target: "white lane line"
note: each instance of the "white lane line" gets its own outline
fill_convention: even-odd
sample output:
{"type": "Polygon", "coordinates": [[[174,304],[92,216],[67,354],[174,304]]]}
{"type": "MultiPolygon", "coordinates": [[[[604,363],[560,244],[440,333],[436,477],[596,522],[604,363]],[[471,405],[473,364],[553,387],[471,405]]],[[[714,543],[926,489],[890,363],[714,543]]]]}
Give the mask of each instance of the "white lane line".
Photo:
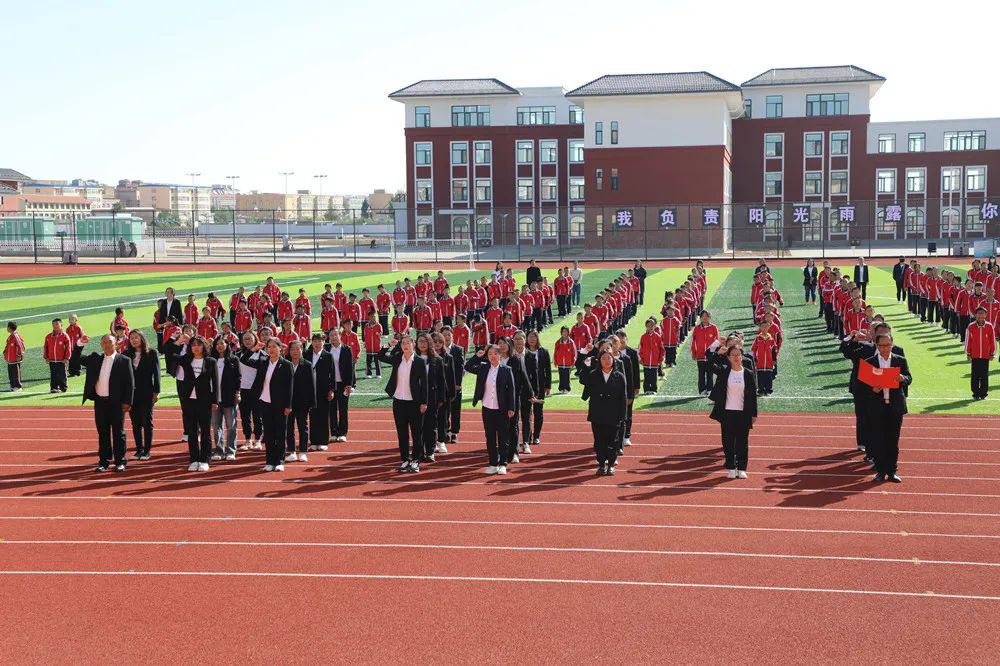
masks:
{"type": "Polygon", "coordinates": [[[694,525],[626,523],[523,521],[458,520],[432,519],[362,518],[311,517],[203,516],[148,516],[30,515],[0,515],[0,521],[111,521],[152,521],[203,522],[223,524],[234,522],[257,522],[268,523],[279,522],[370,524],[452,525],[484,527],[560,527],[594,529],[684,530],[703,531],[782,533],[819,534],[861,536],[914,537],[1000,540],[1000,534],[979,534],[862,530],[844,530],[800,528],[694,525]]]}
{"type": "Polygon", "coordinates": [[[275,572],[191,571],[37,570],[0,570],[0,576],[95,576],[204,577],[330,579],[365,580],[384,580],[438,582],[508,583],[648,588],[714,589],[719,590],[809,593],[816,594],[837,594],[884,597],[910,597],[951,600],[1000,602],[1000,596],[937,593],[932,591],[918,592],[895,590],[865,590],[841,588],[819,588],[722,584],[627,580],[536,578],[468,576],[449,576],[389,574],[275,572]]]}
{"type": "Polygon", "coordinates": [[[438,544],[362,542],[254,541],[152,540],[42,540],[38,539],[24,540],[2,539],[0,547],[13,545],[118,546],[157,546],[254,547],[348,549],[406,549],[471,551],[566,553],[667,556],[716,557],[832,561],[845,562],[871,562],[916,565],[931,565],[977,567],[1000,567],[1000,562],[938,560],[914,558],[890,558],[858,556],[812,555],[788,553],[759,553],[728,551],[701,551],[581,547],[438,544]]]}

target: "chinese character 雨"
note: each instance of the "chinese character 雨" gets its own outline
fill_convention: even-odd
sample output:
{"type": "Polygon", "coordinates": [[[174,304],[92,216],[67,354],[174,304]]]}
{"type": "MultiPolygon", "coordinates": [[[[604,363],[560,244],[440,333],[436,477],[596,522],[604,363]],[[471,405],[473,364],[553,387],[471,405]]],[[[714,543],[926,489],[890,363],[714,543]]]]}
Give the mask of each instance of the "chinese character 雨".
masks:
{"type": "Polygon", "coordinates": [[[840,222],[853,222],[855,218],[855,206],[840,206],[838,209],[838,217],[840,222]]]}

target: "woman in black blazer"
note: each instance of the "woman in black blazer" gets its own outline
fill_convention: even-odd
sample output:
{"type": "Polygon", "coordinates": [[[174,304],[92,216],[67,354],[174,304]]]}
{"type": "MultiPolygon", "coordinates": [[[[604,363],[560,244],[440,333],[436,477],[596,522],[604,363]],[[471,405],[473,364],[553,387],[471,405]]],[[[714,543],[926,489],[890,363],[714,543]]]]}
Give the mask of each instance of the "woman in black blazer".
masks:
{"type": "Polygon", "coordinates": [[[549,352],[540,345],[540,338],[537,331],[533,330],[528,332],[526,339],[526,350],[524,354],[525,370],[535,398],[530,404],[530,410],[532,418],[532,433],[523,432],[523,452],[531,453],[530,444],[539,445],[544,418],[544,400],[551,392],[551,358],[549,352]]]}
{"type": "Polygon", "coordinates": [[[580,380],[584,387],[588,402],[588,414],[587,419],[591,424],[594,441],[594,448],[598,464],[597,475],[614,475],[620,448],[618,435],[626,416],[627,390],[625,375],[620,369],[620,365],[614,357],[609,346],[605,345],[596,357],[598,361],[594,363],[594,357],[588,357],[585,361],[586,366],[581,373],[580,380]]]}
{"type": "Polygon", "coordinates": [[[818,270],[814,263],[813,259],[809,258],[803,270],[803,283],[805,295],[805,303],[816,303],[816,295],[818,280],[818,270]]]}
{"type": "Polygon", "coordinates": [[[436,353],[429,334],[422,334],[417,337],[416,344],[416,353],[424,362],[427,368],[427,386],[428,396],[427,409],[423,416],[422,427],[422,454],[419,459],[424,462],[435,462],[434,453],[436,446],[437,421],[438,411],[442,409],[447,396],[446,381],[443,361],[436,353]]]}
{"type": "Polygon", "coordinates": [[[188,438],[190,463],[188,471],[208,471],[212,445],[212,432],[211,428],[212,412],[218,409],[216,361],[209,356],[210,351],[208,342],[200,335],[189,339],[183,334],[179,340],[182,346],[187,345],[187,352],[177,359],[177,370],[183,369],[183,379],[178,382],[178,392],[182,400],[182,413],[188,438]]]}
{"type": "Polygon", "coordinates": [[[309,413],[316,407],[316,395],[315,382],[311,363],[304,359],[301,340],[293,340],[288,343],[287,355],[293,370],[293,376],[291,402],[291,410],[286,427],[286,462],[308,461],[307,452],[310,442],[308,422],[309,413]],[[297,455],[295,444],[295,433],[297,427],[299,442],[297,455]]]}
{"type": "Polygon", "coordinates": [[[519,460],[517,453],[518,444],[521,440],[519,434],[519,426],[522,410],[528,408],[535,396],[526,372],[522,358],[515,353],[512,341],[507,338],[501,337],[496,341],[501,355],[501,364],[510,368],[514,379],[515,389],[515,414],[511,420],[509,438],[510,445],[514,451],[509,462],[518,464],[519,460]]]}
{"type": "Polygon", "coordinates": [[[284,464],[287,418],[291,411],[293,372],[291,363],[281,356],[282,348],[281,343],[276,337],[267,339],[266,355],[259,360],[254,384],[252,390],[258,401],[257,407],[261,415],[265,448],[265,462],[264,471],[284,471],[284,464]]]}
{"type": "Polygon", "coordinates": [[[223,460],[236,461],[236,454],[238,429],[237,420],[237,408],[240,402],[241,370],[241,364],[238,356],[232,352],[228,340],[220,334],[212,343],[212,355],[216,362],[218,408],[212,415],[213,448],[212,461],[223,460]],[[223,442],[223,429],[225,429],[225,442],[223,442]]]}
{"type": "Polygon", "coordinates": [[[446,443],[450,441],[449,433],[450,407],[456,395],[456,390],[461,388],[457,386],[456,373],[461,371],[455,367],[456,361],[445,344],[445,339],[443,333],[432,333],[431,338],[435,353],[442,363],[444,373],[446,401],[444,405],[437,410],[436,427],[437,435],[433,453],[442,453],[447,452],[446,443]]]}
{"type": "Polygon", "coordinates": [[[415,343],[409,336],[398,339],[394,338],[390,341],[390,347],[384,348],[379,352],[379,360],[391,366],[392,370],[385,391],[393,400],[392,407],[401,460],[398,472],[418,472],[421,453],[422,420],[428,405],[428,388],[427,367],[423,360],[415,353],[415,343]],[[405,367],[408,377],[404,386],[400,385],[399,376],[401,367],[405,367]]]}
{"type": "Polygon", "coordinates": [[[496,369],[492,388],[495,392],[496,406],[483,404],[482,414],[489,464],[485,471],[487,475],[507,473],[506,465],[514,453],[514,448],[507,439],[510,419],[514,417],[515,401],[514,381],[509,367],[500,365],[500,353],[497,345],[491,345],[486,349],[479,349],[474,356],[470,357],[463,369],[477,377],[472,402],[473,407],[484,400],[491,370],[496,369]]]}
{"type": "Polygon", "coordinates": [[[744,366],[742,349],[737,346],[731,346],[726,353],[730,366],[719,373],[719,377],[709,397],[714,405],[709,417],[721,423],[722,441],[728,478],[747,479],[748,447],[749,432],[757,416],[757,390],[755,372],[744,366]]]}
{"type": "Polygon", "coordinates": [[[141,330],[135,329],[129,333],[129,346],[124,353],[131,361],[135,380],[132,406],[129,412],[135,445],[134,460],[149,460],[154,428],[153,423],[153,406],[157,402],[161,387],[159,359],[157,352],[150,347],[147,340],[141,330]]]}
{"type": "Polygon", "coordinates": [[[259,342],[255,333],[248,331],[243,334],[240,348],[235,354],[240,364],[239,416],[242,426],[245,441],[239,450],[263,450],[263,428],[260,412],[257,406],[257,399],[253,392],[253,387],[256,377],[256,370],[260,361],[266,354],[263,350],[263,344],[259,342]]]}

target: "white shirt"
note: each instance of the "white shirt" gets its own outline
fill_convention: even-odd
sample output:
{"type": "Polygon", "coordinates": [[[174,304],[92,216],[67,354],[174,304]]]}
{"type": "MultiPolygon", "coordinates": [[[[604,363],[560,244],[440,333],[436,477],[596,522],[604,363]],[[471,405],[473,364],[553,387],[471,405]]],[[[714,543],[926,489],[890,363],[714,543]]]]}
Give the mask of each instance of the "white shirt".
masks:
{"type": "Polygon", "coordinates": [[[269,360],[268,365],[263,383],[262,391],[259,400],[266,403],[271,403],[271,397],[269,385],[277,364],[277,361],[273,361],[269,360]]]}
{"type": "Polygon", "coordinates": [[[484,388],[483,401],[483,405],[485,408],[497,410],[499,409],[497,386],[496,387],[499,366],[495,367],[491,365],[489,369],[484,388]]]}
{"type": "MultiPolygon", "coordinates": [[[[884,359],[880,353],[877,353],[876,356],[879,363],[879,367],[883,369],[891,367],[891,354],[888,359],[884,359]]],[[[889,389],[884,387],[883,392],[883,398],[885,402],[889,403],[889,389]]]]}
{"type": "Polygon", "coordinates": [[[331,346],[330,352],[333,359],[333,364],[335,371],[335,383],[341,383],[342,382],[339,364],[339,359],[344,346],[340,345],[335,347],[331,346]]]}
{"type": "Polygon", "coordinates": [[[109,355],[104,355],[101,367],[96,384],[95,389],[98,396],[105,398],[109,397],[110,389],[110,376],[113,364],[117,355],[116,351],[109,355]]]}
{"type": "Polygon", "coordinates": [[[570,276],[574,282],[574,286],[577,284],[582,284],[583,270],[578,268],[571,269],[570,276]]]}
{"type": "Polygon", "coordinates": [[[612,373],[610,372],[604,372],[602,371],[603,376],[606,383],[608,382],[610,377],[612,373]]]}
{"type": "Polygon", "coordinates": [[[315,368],[316,363],[317,364],[322,352],[315,352],[315,350],[313,350],[313,354],[311,360],[311,365],[314,370],[315,368]]]}
{"type": "Polygon", "coordinates": [[[222,381],[225,365],[225,359],[220,357],[221,358],[216,359],[216,370],[217,402],[221,402],[221,393],[222,381]]]}
{"type": "Polygon", "coordinates": [[[743,371],[732,370],[729,374],[727,385],[725,410],[742,411],[744,408],[744,392],[745,384],[743,371]]]}
{"type": "MultiPolygon", "coordinates": [[[[194,381],[198,379],[202,373],[204,363],[204,359],[191,359],[191,367],[194,381]]],[[[190,397],[192,400],[197,398],[196,390],[192,384],[192,391],[190,397]]]]}
{"type": "Polygon", "coordinates": [[[260,358],[260,351],[250,354],[247,359],[252,365],[248,365],[241,360],[241,367],[240,390],[250,390],[254,383],[257,371],[256,367],[256,363],[260,358]]]}
{"type": "MultiPolygon", "coordinates": [[[[176,371],[175,379],[179,382],[185,380],[184,370],[182,366],[178,365],[176,371]]],[[[185,343],[179,350],[178,355],[179,357],[185,355],[189,346],[185,343]]]]}
{"type": "Polygon", "coordinates": [[[401,358],[397,371],[397,385],[393,397],[398,400],[414,400],[410,388],[410,375],[415,354],[408,360],[404,357],[401,358]]]}

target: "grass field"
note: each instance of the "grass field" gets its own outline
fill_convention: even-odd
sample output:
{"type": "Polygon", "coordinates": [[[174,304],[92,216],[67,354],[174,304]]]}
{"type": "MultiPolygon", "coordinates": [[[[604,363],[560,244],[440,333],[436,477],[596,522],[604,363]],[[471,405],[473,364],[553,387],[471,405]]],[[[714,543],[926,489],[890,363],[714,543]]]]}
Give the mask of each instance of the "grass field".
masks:
{"type": "MultiPolygon", "coordinates": [[[[48,394],[48,370],[41,358],[41,344],[53,317],[77,313],[86,332],[94,338],[86,351],[97,350],[96,335],[107,331],[115,306],[123,306],[131,326],[150,331],[154,305],[166,286],[173,286],[183,301],[188,293],[195,293],[202,304],[207,291],[215,291],[225,303],[237,286],[263,284],[265,273],[240,271],[190,272],[99,273],[0,280],[1,319],[18,321],[29,350],[22,368],[25,391],[0,394],[0,406],[79,405],[83,378],[71,379],[67,394],[48,394]]],[[[775,268],[775,280],[787,303],[782,310],[785,339],[774,395],[760,401],[762,410],[812,412],[853,410],[845,387],[850,365],[838,352],[835,340],[826,334],[815,306],[802,304],[800,268],[775,268]]],[[[898,344],[905,348],[915,380],[910,395],[911,412],[1000,414],[1000,398],[973,403],[970,397],[968,364],[959,342],[935,327],[915,321],[895,299],[890,268],[873,268],[867,297],[893,326],[898,344]]],[[[750,329],[749,291],[753,269],[710,266],[707,304],[721,330],[750,329]]],[[[660,381],[657,395],[638,399],[637,408],[685,410],[707,408],[707,400],[696,395],[696,370],[687,344],[678,351],[679,365],[660,381]]],[[[370,272],[334,272],[309,269],[272,272],[279,284],[293,294],[302,286],[313,299],[316,313],[323,283],[343,282],[346,292],[392,282],[405,274],[370,272]]],[[[675,268],[651,269],[646,284],[646,302],[628,328],[631,344],[636,345],[647,315],[658,314],[664,290],[673,288],[688,275],[686,265],[675,268]]],[[[383,390],[384,381],[360,379],[353,403],[357,407],[389,405],[383,390]]],[[[599,268],[585,271],[584,298],[588,299],[621,270],[599,268]]],[[[584,409],[577,386],[569,396],[552,396],[549,406],[562,409],[584,409]]],[[[545,330],[542,343],[551,349],[561,323],[570,324],[572,316],[545,330]]],[[[176,404],[173,381],[167,376],[160,404],[176,404]]],[[[480,274],[466,271],[450,271],[448,276],[453,285],[480,274]]],[[[1000,382],[1000,371],[995,366],[991,373],[993,384],[1000,382]]],[[[471,381],[467,381],[466,400],[471,400],[471,381]]],[[[545,273],[554,278],[554,270],[545,273]]]]}

